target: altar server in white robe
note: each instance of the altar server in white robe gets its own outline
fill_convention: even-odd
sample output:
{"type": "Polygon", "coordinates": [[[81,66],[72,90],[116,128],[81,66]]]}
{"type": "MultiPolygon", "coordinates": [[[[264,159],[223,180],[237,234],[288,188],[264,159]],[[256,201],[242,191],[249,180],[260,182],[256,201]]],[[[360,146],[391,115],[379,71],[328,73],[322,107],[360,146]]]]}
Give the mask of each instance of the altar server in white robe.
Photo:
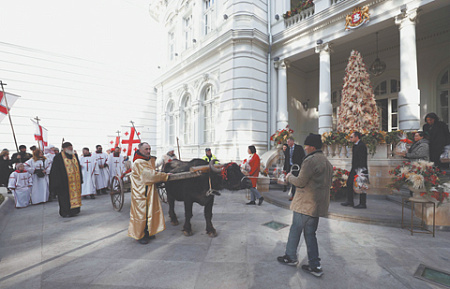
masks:
{"type": "Polygon", "coordinates": [[[48,176],[50,172],[48,169],[49,163],[46,159],[43,153],[40,149],[36,149],[33,153],[33,157],[25,163],[25,169],[32,174],[33,183],[31,195],[32,204],[37,204],[47,202],[49,197],[49,178],[48,176]]]}
{"type": "Polygon", "coordinates": [[[108,186],[109,177],[108,162],[108,156],[107,154],[102,152],[102,148],[101,144],[96,146],[96,151],[93,155],[94,158],[97,165],[97,172],[95,172],[95,182],[97,193],[98,194],[107,194],[106,189],[108,186]]]}
{"type": "MultiPolygon", "coordinates": [[[[48,170],[47,168],[48,174],[51,170],[52,164],[53,164],[53,160],[55,156],[58,152],[57,153],[57,149],[54,145],[50,144],[49,146],[45,148],[44,153],[45,151],[46,162],[48,162],[48,170]]],[[[49,197],[48,201],[50,202],[56,199],[56,192],[53,192],[51,188],[49,186],[49,197]]]]}
{"type": "Polygon", "coordinates": [[[109,174],[110,172],[109,184],[113,183],[112,182],[112,179],[116,176],[120,178],[125,171],[124,157],[121,155],[119,146],[114,149],[114,152],[109,155],[108,160],[109,174]]]}
{"type": "Polygon", "coordinates": [[[79,160],[81,166],[82,172],[83,181],[81,195],[86,199],[89,195],[91,199],[95,199],[96,189],[94,177],[96,176],[94,174],[97,170],[97,164],[95,160],[87,147],[83,149],[83,153],[79,160]]]}
{"type": "Polygon", "coordinates": [[[25,170],[23,163],[16,163],[16,171],[12,172],[9,178],[8,187],[14,194],[15,204],[15,208],[20,208],[27,207],[29,204],[31,196],[32,180],[32,176],[29,172],[25,170]]]}

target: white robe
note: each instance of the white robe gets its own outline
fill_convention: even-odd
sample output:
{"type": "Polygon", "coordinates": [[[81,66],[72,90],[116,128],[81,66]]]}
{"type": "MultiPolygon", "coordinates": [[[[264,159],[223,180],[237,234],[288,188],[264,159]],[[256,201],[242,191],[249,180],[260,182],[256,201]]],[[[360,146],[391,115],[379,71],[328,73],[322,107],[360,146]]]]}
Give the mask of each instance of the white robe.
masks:
{"type": "Polygon", "coordinates": [[[49,197],[49,176],[50,171],[48,170],[49,162],[45,159],[45,168],[42,160],[34,161],[32,158],[25,163],[25,168],[32,176],[33,183],[31,195],[32,204],[37,204],[47,202],[49,197]],[[39,177],[34,173],[36,169],[45,169],[45,176],[42,178],[39,177]]]}
{"type": "Polygon", "coordinates": [[[97,165],[97,171],[95,174],[95,179],[96,189],[99,190],[103,189],[108,187],[109,175],[108,167],[100,168],[100,165],[106,166],[104,165],[107,164],[108,156],[106,153],[98,153],[94,152],[92,155],[93,159],[94,158],[97,165]]]}
{"type": "Polygon", "coordinates": [[[22,172],[14,171],[10,176],[8,184],[8,188],[13,191],[14,196],[15,200],[15,207],[18,208],[26,207],[29,205],[31,194],[32,179],[32,175],[27,171],[22,172]]]}
{"type": "Polygon", "coordinates": [[[86,196],[96,194],[96,189],[94,177],[96,176],[94,174],[97,170],[97,165],[93,156],[81,156],[79,159],[82,171],[83,182],[82,187],[82,196],[86,196]]]}
{"type": "Polygon", "coordinates": [[[46,167],[47,165],[47,161],[48,163],[48,172],[52,171],[51,170],[52,165],[54,157],[55,157],[55,154],[53,153],[47,153],[49,154],[45,154],[46,160],[46,167]]]}
{"type": "Polygon", "coordinates": [[[111,184],[112,180],[116,175],[120,178],[125,171],[124,157],[120,154],[119,157],[114,157],[114,153],[111,153],[108,158],[109,173],[110,173],[109,183],[111,184]]]}

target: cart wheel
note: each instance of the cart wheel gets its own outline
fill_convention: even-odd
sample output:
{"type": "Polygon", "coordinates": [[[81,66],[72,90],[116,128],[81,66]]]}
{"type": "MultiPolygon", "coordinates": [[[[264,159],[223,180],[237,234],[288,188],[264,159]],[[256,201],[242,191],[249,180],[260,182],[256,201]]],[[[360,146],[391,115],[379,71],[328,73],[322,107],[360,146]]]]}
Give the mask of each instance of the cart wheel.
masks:
{"type": "Polygon", "coordinates": [[[166,190],[164,186],[160,186],[162,187],[158,187],[158,193],[160,198],[162,202],[166,203],[168,202],[167,199],[167,194],[166,190]]]}
{"type": "Polygon", "coordinates": [[[112,181],[110,194],[112,203],[114,210],[118,211],[118,213],[122,209],[124,202],[124,192],[122,180],[115,176],[112,181]]]}

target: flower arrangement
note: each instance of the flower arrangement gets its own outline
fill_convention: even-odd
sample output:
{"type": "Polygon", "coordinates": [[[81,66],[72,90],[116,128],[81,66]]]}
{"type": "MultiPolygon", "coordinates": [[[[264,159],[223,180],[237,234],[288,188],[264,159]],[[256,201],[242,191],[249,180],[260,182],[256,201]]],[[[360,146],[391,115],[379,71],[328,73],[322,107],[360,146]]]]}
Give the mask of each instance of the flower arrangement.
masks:
{"type": "Polygon", "coordinates": [[[405,162],[389,172],[392,176],[392,181],[388,187],[399,190],[404,184],[414,190],[419,190],[421,196],[428,196],[437,200],[438,202],[437,207],[445,200],[449,200],[448,184],[446,184],[448,178],[445,171],[442,171],[438,168],[434,166],[433,162],[429,162],[420,160],[422,161],[410,162],[405,162]]]}
{"type": "Polygon", "coordinates": [[[286,19],[292,17],[292,16],[300,13],[300,12],[305,10],[313,6],[314,6],[313,0],[302,0],[297,6],[297,7],[288,11],[284,14],[283,13],[283,18],[286,19]]]}
{"type": "Polygon", "coordinates": [[[385,142],[384,134],[379,131],[372,131],[364,134],[363,133],[362,140],[366,145],[368,148],[370,154],[373,155],[376,153],[376,148],[378,144],[386,143],[385,142]]]}
{"type": "Polygon", "coordinates": [[[338,133],[336,132],[326,132],[322,134],[322,140],[323,144],[327,145],[331,145],[337,143],[338,135],[338,133]]]}
{"type": "Polygon", "coordinates": [[[288,138],[291,136],[294,131],[288,127],[290,126],[288,124],[285,129],[279,130],[270,137],[270,141],[274,141],[274,145],[286,143],[288,138]]]}
{"type": "Polygon", "coordinates": [[[338,193],[339,190],[347,185],[347,180],[349,175],[349,171],[342,169],[334,167],[333,168],[333,173],[332,182],[330,190],[330,197],[334,199],[338,193]]]}

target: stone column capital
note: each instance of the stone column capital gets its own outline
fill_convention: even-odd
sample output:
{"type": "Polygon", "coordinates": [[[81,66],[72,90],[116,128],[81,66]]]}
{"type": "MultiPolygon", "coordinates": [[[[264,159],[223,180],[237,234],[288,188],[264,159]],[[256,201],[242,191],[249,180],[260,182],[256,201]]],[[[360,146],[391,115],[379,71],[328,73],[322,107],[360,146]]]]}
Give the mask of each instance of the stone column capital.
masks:
{"type": "Polygon", "coordinates": [[[274,64],[275,68],[278,69],[286,69],[290,67],[290,61],[286,59],[282,59],[284,60],[275,61],[274,64]]]}
{"type": "Polygon", "coordinates": [[[410,24],[415,25],[418,21],[419,12],[420,12],[418,8],[416,8],[414,9],[408,10],[399,15],[398,14],[395,18],[395,24],[398,25],[400,30],[403,26],[410,24]]]}
{"type": "Polygon", "coordinates": [[[330,42],[328,42],[326,43],[320,44],[316,46],[315,51],[317,53],[321,53],[319,54],[326,53],[328,54],[332,52],[332,50],[331,46],[332,46],[330,42]]]}

